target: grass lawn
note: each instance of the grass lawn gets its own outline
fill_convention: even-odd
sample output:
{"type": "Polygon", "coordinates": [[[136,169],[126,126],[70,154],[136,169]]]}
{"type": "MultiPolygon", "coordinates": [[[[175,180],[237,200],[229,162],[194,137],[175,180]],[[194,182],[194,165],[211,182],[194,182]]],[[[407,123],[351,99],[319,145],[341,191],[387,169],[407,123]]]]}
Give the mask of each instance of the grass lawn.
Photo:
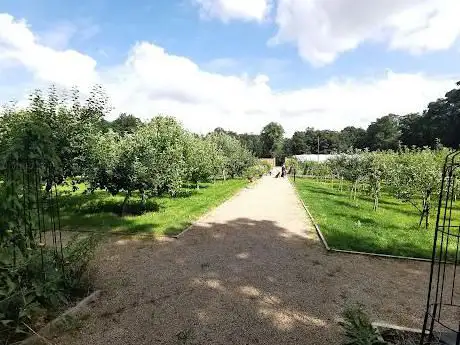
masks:
{"type": "MultiPolygon", "coordinates": [[[[236,179],[206,184],[201,184],[198,190],[194,187],[184,188],[178,196],[173,198],[166,196],[149,199],[146,206],[147,212],[139,215],[127,215],[122,217],[117,214],[123,201],[123,195],[112,196],[104,191],[96,191],[92,194],[84,194],[85,186],[79,184],[79,191],[71,192],[68,187],[62,188],[60,200],[61,212],[61,224],[63,230],[81,230],[88,231],[139,234],[174,235],[180,232],[206,212],[217,206],[248,184],[245,179],[236,179]]],[[[135,211],[139,207],[140,197],[133,196],[129,201],[128,210],[135,211]]]]}
{"type": "MultiPolygon", "coordinates": [[[[412,205],[400,201],[388,195],[383,195],[380,201],[380,205],[377,211],[372,210],[373,203],[371,199],[363,196],[357,197],[356,201],[350,199],[348,191],[344,188],[343,192],[333,189],[329,183],[320,182],[305,178],[297,178],[295,183],[297,190],[318,224],[330,247],[338,249],[426,258],[431,258],[432,246],[437,207],[437,200],[434,200],[432,205],[429,230],[418,227],[419,213],[412,205]]],[[[453,219],[460,219],[460,210],[458,204],[453,219]]],[[[451,241],[453,251],[458,241],[451,241]]]]}

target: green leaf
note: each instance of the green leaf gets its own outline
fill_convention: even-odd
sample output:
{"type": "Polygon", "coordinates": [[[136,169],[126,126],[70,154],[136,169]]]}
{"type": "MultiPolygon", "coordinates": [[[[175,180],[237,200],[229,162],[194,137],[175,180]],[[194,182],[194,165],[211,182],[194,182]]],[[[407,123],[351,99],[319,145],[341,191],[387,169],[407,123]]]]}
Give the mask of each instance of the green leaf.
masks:
{"type": "Polygon", "coordinates": [[[0,322],[3,326],[7,326],[13,322],[13,320],[11,320],[1,319],[0,322]]]}
{"type": "Polygon", "coordinates": [[[6,283],[8,287],[9,291],[8,289],[8,294],[12,294],[10,293],[12,292],[17,288],[17,284],[16,284],[12,281],[10,277],[7,277],[6,279],[6,283]]]}

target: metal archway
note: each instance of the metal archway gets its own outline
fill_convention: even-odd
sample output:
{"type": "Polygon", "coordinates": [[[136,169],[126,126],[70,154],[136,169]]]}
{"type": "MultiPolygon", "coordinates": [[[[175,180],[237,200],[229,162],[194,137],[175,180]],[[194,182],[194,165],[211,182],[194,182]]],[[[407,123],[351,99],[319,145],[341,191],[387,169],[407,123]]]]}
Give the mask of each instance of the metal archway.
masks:
{"type": "Polygon", "coordinates": [[[435,343],[460,345],[460,272],[456,272],[460,262],[459,242],[460,238],[460,210],[457,198],[460,174],[460,151],[453,151],[446,157],[442,175],[442,179],[434,238],[427,301],[420,345],[431,344],[435,343]]]}

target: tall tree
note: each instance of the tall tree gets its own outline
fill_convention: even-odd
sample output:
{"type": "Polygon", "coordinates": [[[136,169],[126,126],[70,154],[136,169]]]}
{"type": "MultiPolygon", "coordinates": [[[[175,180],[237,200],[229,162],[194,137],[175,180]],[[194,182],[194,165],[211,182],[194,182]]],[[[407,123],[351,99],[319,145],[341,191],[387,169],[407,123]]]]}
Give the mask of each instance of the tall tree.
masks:
{"type": "Polygon", "coordinates": [[[339,136],[339,132],[328,130],[323,130],[321,131],[317,131],[317,135],[319,138],[320,153],[325,154],[337,153],[339,150],[339,142],[340,138],[339,136]]]}
{"type": "Polygon", "coordinates": [[[240,134],[238,137],[239,141],[250,151],[257,157],[261,158],[263,154],[262,145],[260,135],[252,134],[240,134]]]}
{"type": "Polygon", "coordinates": [[[367,130],[366,141],[369,146],[369,149],[374,150],[386,150],[391,149],[395,150],[398,149],[401,132],[399,126],[399,119],[398,115],[393,114],[389,114],[378,119],[370,124],[367,130]]]}
{"type": "Polygon", "coordinates": [[[307,153],[307,145],[305,139],[305,132],[296,131],[293,135],[291,140],[291,144],[292,152],[294,155],[298,155],[307,153]]]}
{"type": "Polygon", "coordinates": [[[282,152],[282,148],[284,131],[283,127],[279,123],[271,122],[263,128],[261,134],[262,148],[262,152],[265,157],[275,157],[280,156],[282,152]]]}
{"type": "Polygon", "coordinates": [[[360,149],[365,147],[365,142],[366,132],[364,129],[351,126],[348,126],[341,130],[339,138],[339,152],[345,152],[351,149],[360,149]]]}
{"type": "Polygon", "coordinates": [[[131,134],[135,132],[142,124],[142,121],[138,118],[131,114],[121,113],[118,118],[111,122],[110,127],[116,132],[117,132],[122,135],[127,133],[131,134]]]}
{"type": "Polygon", "coordinates": [[[304,131],[305,135],[306,153],[318,153],[318,134],[316,130],[313,128],[309,127],[304,131]]]}
{"type": "MultiPolygon", "coordinates": [[[[423,116],[424,127],[425,131],[424,135],[432,144],[437,138],[446,146],[457,148],[460,144],[460,117],[460,88],[456,88],[446,93],[445,97],[429,104],[427,110],[423,116]]],[[[457,82],[457,86],[460,86],[460,82],[457,82]]]]}
{"type": "Polygon", "coordinates": [[[417,113],[412,113],[401,117],[399,121],[399,126],[401,131],[401,135],[400,139],[402,144],[409,147],[414,146],[421,147],[427,145],[434,144],[429,142],[429,138],[425,137],[424,120],[423,116],[417,113]]]}

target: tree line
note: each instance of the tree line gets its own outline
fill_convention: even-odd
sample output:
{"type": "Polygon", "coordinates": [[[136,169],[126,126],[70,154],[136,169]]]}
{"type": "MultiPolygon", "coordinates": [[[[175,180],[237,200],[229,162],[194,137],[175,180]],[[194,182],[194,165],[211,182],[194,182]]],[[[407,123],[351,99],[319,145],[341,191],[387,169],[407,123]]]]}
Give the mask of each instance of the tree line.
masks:
{"type": "MultiPolygon", "coordinates": [[[[114,121],[108,122],[104,118],[110,110],[109,100],[100,86],[95,86],[87,98],[83,101],[78,89],[73,89],[67,97],[61,96],[53,86],[45,93],[38,90],[31,95],[29,106],[25,108],[5,107],[0,114],[0,180],[5,186],[11,180],[20,185],[24,180],[24,170],[27,174],[32,167],[37,170],[46,186],[71,180],[81,180],[88,183],[90,192],[100,188],[114,195],[123,193],[125,199],[121,209],[122,215],[127,201],[134,193],[140,196],[143,204],[150,197],[165,194],[176,195],[186,183],[193,183],[198,187],[199,183],[247,175],[259,170],[252,168],[257,162],[253,154],[237,139],[223,132],[213,132],[206,135],[199,135],[189,132],[174,117],[156,116],[144,123],[133,115],[122,114],[114,121]]],[[[6,211],[11,205],[6,202],[0,205],[6,211]]]]}
{"type": "Polygon", "coordinates": [[[435,148],[441,146],[456,148],[460,147],[460,82],[457,82],[457,87],[446,93],[444,97],[429,103],[426,109],[421,112],[402,115],[390,114],[380,117],[370,124],[366,129],[349,126],[339,131],[329,130],[317,130],[308,126],[305,130],[296,131],[290,138],[286,138],[284,130],[280,124],[272,122],[266,125],[259,134],[239,134],[219,128],[215,131],[224,132],[238,139],[257,157],[276,157],[281,160],[292,155],[315,153],[325,154],[346,152],[358,149],[367,149],[371,151],[382,150],[396,150],[402,147],[428,147],[435,148]]]}
{"type": "MultiPolygon", "coordinates": [[[[351,199],[356,199],[358,191],[362,192],[368,197],[372,198],[374,211],[378,209],[380,197],[384,192],[404,202],[410,203],[419,213],[420,218],[419,226],[423,225],[428,229],[432,202],[432,198],[436,198],[440,191],[442,170],[446,155],[451,151],[446,148],[431,149],[427,148],[411,148],[405,147],[397,152],[392,150],[382,151],[359,151],[352,154],[339,154],[324,162],[309,162],[302,163],[292,158],[286,159],[287,167],[295,167],[300,174],[329,182],[334,185],[342,191],[344,187],[349,190],[351,199]]],[[[451,195],[456,198],[460,191],[456,185],[451,195]]]]}

